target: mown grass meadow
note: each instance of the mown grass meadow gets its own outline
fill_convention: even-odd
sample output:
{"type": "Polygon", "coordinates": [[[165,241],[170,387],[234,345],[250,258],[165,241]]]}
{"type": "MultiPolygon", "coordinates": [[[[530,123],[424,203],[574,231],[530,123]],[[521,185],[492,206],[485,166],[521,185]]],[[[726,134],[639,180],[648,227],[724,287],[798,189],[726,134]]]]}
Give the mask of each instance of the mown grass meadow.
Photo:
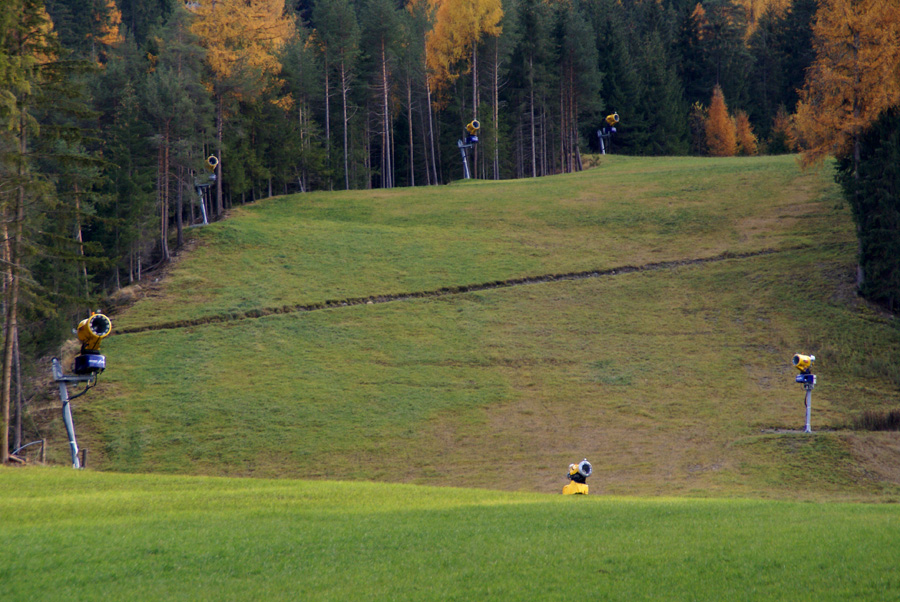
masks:
{"type": "Polygon", "coordinates": [[[95,466],[120,471],[387,481],[555,492],[566,465],[587,456],[595,463],[597,487],[619,495],[737,495],[876,500],[897,495],[892,434],[854,432],[846,429],[864,411],[894,409],[900,387],[900,333],[891,321],[857,299],[853,292],[855,246],[851,219],[825,169],[801,172],[792,156],[731,159],[609,157],[598,168],[571,176],[509,182],[473,182],[439,188],[304,195],[275,198],[235,210],[231,219],[198,231],[199,245],[182,259],[154,292],[114,318],[116,329],[147,329],[113,336],[104,346],[110,365],[97,392],[75,405],[83,438],[95,466]],[[660,269],[404,300],[246,318],[246,312],[340,299],[447,289],[472,283],[664,262],[677,262],[660,269]],[[790,357],[796,352],[815,353],[820,382],[813,395],[815,439],[793,432],[803,427],[803,390],[794,383],[790,357]]]}
{"type": "Polygon", "coordinates": [[[278,197],[234,209],[230,219],[196,231],[199,245],[180,262],[152,296],[118,317],[117,328],[130,329],[156,324],[381,294],[407,293],[529,276],[599,269],[795,246],[853,242],[846,209],[835,219],[834,207],[839,198],[828,169],[800,172],[793,157],[760,157],[748,159],[640,158],[609,156],[596,169],[569,175],[510,181],[470,181],[442,187],[309,194],[278,197]]]}
{"type": "MultiPolygon", "coordinates": [[[[595,169],[573,175],[512,182],[472,182],[437,188],[293,195],[234,209],[229,220],[192,232],[193,247],[133,305],[111,316],[116,334],[103,342],[108,367],[95,390],[73,402],[78,442],[89,450],[89,470],[34,467],[0,469],[0,535],[9,551],[0,565],[0,600],[163,600],[887,600],[896,599],[900,487],[900,444],[896,432],[856,431],[859,416],[896,411],[900,386],[900,331],[895,320],[854,296],[854,226],[827,169],[801,172],[792,157],[729,159],[608,157],[595,169]],[[815,354],[819,382],[813,394],[813,434],[803,434],[803,395],[789,362],[796,351],[815,354]],[[588,497],[559,495],[568,464],[586,457],[595,465],[588,497]],[[610,272],[579,279],[539,278],[593,270],[610,272]],[[438,293],[383,302],[385,294],[438,293]],[[466,285],[492,283],[498,287],[462,290],[466,285]]],[[[51,464],[69,462],[61,424],[48,425],[51,464]]]]}
{"type": "Polygon", "coordinates": [[[387,484],[109,474],[65,469],[0,469],[0,534],[8,550],[0,569],[0,597],[4,600],[511,600],[835,600],[895,600],[900,583],[895,567],[900,548],[900,508],[894,504],[824,504],[775,501],[564,496],[387,484]]]}

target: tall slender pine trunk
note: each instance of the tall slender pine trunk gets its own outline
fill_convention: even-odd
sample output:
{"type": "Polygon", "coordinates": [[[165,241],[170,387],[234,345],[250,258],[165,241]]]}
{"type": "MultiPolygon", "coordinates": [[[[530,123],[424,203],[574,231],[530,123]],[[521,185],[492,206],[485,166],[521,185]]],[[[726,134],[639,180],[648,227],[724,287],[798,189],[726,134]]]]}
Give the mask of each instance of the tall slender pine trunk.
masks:
{"type": "Polygon", "coordinates": [[[382,128],[383,146],[383,172],[382,181],[383,187],[388,188],[394,187],[393,178],[391,127],[390,118],[389,95],[388,70],[385,40],[381,39],[381,60],[382,116],[383,124],[382,128]]]}
{"type": "Polygon", "coordinates": [[[342,58],[340,67],[341,77],[342,106],[343,116],[343,150],[344,170],[345,190],[349,190],[349,159],[348,136],[348,124],[347,95],[349,91],[349,83],[347,78],[346,63],[342,58]]]}
{"type": "Polygon", "coordinates": [[[412,95],[412,90],[411,77],[407,76],[406,82],[407,84],[407,114],[409,145],[409,186],[415,186],[414,151],[414,144],[412,95]]]}
{"type": "MultiPolygon", "coordinates": [[[[473,41],[472,54],[473,93],[472,91],[473,105],[472,110],[473,120],[477,119],[478,105],[478,76],[477,53],[477,43],[473,41]]],[[[478,145],[474,145],[473,151],[472,172],[472,177],[478,180],[478,159],[479,161],[478,145]]]]}
{"type": "Polygon", "coordinates": [[[7,267],[7,279],[8,283],[4,327],[4,342],[2,372],[0,379],[0,405],[2,405],[2,424],[0,424],[0,464],[9,463],[9,433],[12,373],[14,345],[18,331],[18,307],[21,271],[21,256],[25,211],[25,188],[24,184],[27,143],[26,119],[23,113],[19,120],[19,164],[17,168],[18,183],[15,198],[14,211],[10,217],[14,221],[12,238],[9,242],[9,263],[7,267]]]}
{"type": "Polygon", "coordinates": [[[493,154],[493,176],[495,180],[500,180],[499,155],[499,71],[500,67],[499,50],[499,37],[495,37],[494,69],[493,70],[492,84],[493,132],[494,151],[493,154]]]}
{"type": "Polygon", "coordinates": [[[216,177],[216,196],[215,209],[217,218],[224,213],[223,202],[222,174],[223,156],[223,133],[224,111],[224,101],[223,94],[219,92],[216,99],[216,130],[217,158],[218,162],[215,169],[216,177]]]}
{"type": "Polygon", "coordinates": [[[423,56],[423,63],[425,67],[424,74],[427,104],[428,120],[432,168],[432,172],[434,176],[434,184],[440,183],[439,173],[437,168],[435,136],[434,131],[434,126],[433,111],[430,85],[428,81],[427,70],[427,44],[423,56]]]}
{"type": "Polygon", "coordinates": [[[537,177],[537,158],[535,118],[534,84],[533,61],[533,56],[529,56],[529,99],[530,121],[530,140],[532,177],[537,177]]]}

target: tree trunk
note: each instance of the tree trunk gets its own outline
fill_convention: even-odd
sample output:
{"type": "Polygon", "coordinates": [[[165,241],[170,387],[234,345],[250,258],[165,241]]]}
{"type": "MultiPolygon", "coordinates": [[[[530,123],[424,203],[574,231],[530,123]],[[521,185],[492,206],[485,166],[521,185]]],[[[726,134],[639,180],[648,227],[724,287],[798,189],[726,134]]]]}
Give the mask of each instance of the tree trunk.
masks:
{"type": "Polygon", "coordinates": [[[434,177],[434,184],[437,184],[441,181],[438,175],[434,129],[433,111],[430,87],[427,77],[427,44],[423,56],[425,84],[429,125],[429,132],[431,152],[432,170],[434,177]]]}
{"type": "Polygon", "coordinates": [[[344,170],[345,190],[349,190],[349,159],[348,136],[348,124],[349,120],[347,106],[347,95],[349,91],[349,83],[347,78],[346,63],[342,59],[340,68],[341,74],[342,107],[343,115],[343,148],[344,170]]]}
{"type": "MultiPolygon", "coordinates": [[[[472,110],[473,120],[477,119],[478,105],[478,76],[477,53],[477,43],[473,42],[472,54],[473,96],[473,105],[472,110]]],[[[473,146],[472,176],[474,179],[478,179],[478,146],[477,144],[473,146]]]]}
{"type": "Polygon", "coordinates": [[[429,158],[428,129],[425,124],[425,120],[424,111],[420,110],[419,112],[422,143],[422,148],[426,177],[426,185],[431,185],[432,183],[431,172],[429,158]]]}
{"type": "Polygon", "coordinates": [[[534,92],[533,56],[529,56],[529,93],[530,125],[531,155],[532,177],[537,177],[537,154],[535,132],[535,115],[534,92]]]}
{"type": "MultiPolygon", "coordinates": [[[[78,185],[74,185],[76,232],[76,239],[79,249],[79,253],[84,261],[85,256],[83,240],[83,236],[80,217],[80,191],[78,185]]],[[[82,261],[82,275],[84,283],[86,297],[90,295],[88,274],[87,272],[86,262],[82,261]]]]}
{"type": "Polygon", "coordinates": [[[14,433],[13,449],[16,450],[22,445],[22,419],[24,399],[21,364],[21,357],[18,338],[18,331],[14,341],[14,359],[16,375],[15,379],[16,385],[16,415],[14,433]]]}
{"type": "Polygon", "coordinates": [[[495,44],[494,65],[492,77],[492,101],[494,130],[493,135],[494,149],[492,162],[494,180],[500,180],[499,159],[499,71],[500,67],[499,60],[499,37],[495,37],[495,44]]]}
{"type": "Polygon", "coordinates": [[[224,101],[223,96],[220,92],[217,96],[216,121],[217,134],[216,135],[218,162],[215,170],[216,174],[216,200],[215,207],[217,219],[223,214],[222,166],[223,162],[223,132],[224,110],[224,101]]]}
{"type": "Polygon", "coordinates": [[[407,77],[407,113],[409,144],[409,186],[415,187],[414,158],[414,143],[412,107],[412,91],[411,78],[407,77]]]}
{"type": "Polygon", "coordinates": [[[326,146],[326,160],[329,173],[329,190],[333,190],[333,174],[331,172],[332,163],[331,156],[330,118],[330,81],[329,64],[326,57],[324,68],[325,72],[325,124],[326,146]]]}
{"type": "MultiPolygon", "coordinates": [[[[854,195],[859,196],[859,167],[861,160],[861,156],[860,133],[858,131],[854,134],[853,141],[853,170],[852,175],[854,182],[854,195]]],[[[857,245],[858,249],[857,260],[857,270],[856,280],[857,290],[861,290],[865,280],[865,277],[861,262],[862,254],[861,229],[861,224],[857,224],[857,245]]],[[[855,83],[857,87],[860,85],[861,79],[858,50],[860,46],[860,40],[859,33],[855,31],[853,48],[855,71],[855,83]]],[[[854,120],[858,122],[860,111],[860,104],[858,96],[854,98],[853,109],[853,114],[854,120]]],[[[856,206],[858,207],[859,203],[857,198],[856,206]]]]}
{"type": "Polygon", "coordinates": [[[22,245],[25,199],[25,190],[24,186],[25,168],[24,163],[27,147],[25,116],[21,115],[19,122],[19,164],[17,169],[18,183],[15,200],[13,236],[9,245],[8,284],[4,333],[6,337],[4,343],[2,374],[0,378],[0,405],[2,405],[2,423],[0,429],[0,464],[9,463],[9,434],[13,348],[18,328],[17,319],[21,260],[20,256],[22,245]]]}
{"type": "Polygon", "coordinates": [[[384,39],[381,40],[381,64],[382,108],[383,128],[382,133],[384,141],[383,142],[384,156],[383,160],[384,168],[384,174],[382,178],[383,187],[388,188],[394,187],[393,181],[392,152],[389,101],[389,90],[386,48],[384,39]]]}
{"type": "Polygon", "coordinates": [[[170,255],[168,241],[169,183],[169,140],[170,136],[169,129],[169,124],[167,123],[164,130],[164,135],[162,141],[160,163],[157,168],[160,170],[158,179],[160,208],[160,243],[161,261],[169,261],[170,255]]]}
{"type": "Polygon", "coordinates": [[[184,195],[184,174],[185,170],[184,166],[179,166],[178,171],[178,176],[177,180],[178,184],[178,193],[176,197],[176,249],[180,249],[183,245],[183,217],[184,195]]]}

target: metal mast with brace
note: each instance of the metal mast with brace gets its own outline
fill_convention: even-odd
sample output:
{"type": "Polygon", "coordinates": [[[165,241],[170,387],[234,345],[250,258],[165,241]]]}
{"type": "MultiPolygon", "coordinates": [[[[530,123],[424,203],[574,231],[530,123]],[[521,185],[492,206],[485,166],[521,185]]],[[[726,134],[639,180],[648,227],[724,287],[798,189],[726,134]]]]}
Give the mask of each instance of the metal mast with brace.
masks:
{"type": "Polygon", "coordinates": [[[462,158],[464,170],[464,179],[471,179],[467,156],[467,150],[474,148],[478,141],[478,133],[480,129],[480,124],[477,119],[473,119],[470,123],[465,126],[468,133],[465,144],[461,139],[457,141],[458,143],[462,158]]]}

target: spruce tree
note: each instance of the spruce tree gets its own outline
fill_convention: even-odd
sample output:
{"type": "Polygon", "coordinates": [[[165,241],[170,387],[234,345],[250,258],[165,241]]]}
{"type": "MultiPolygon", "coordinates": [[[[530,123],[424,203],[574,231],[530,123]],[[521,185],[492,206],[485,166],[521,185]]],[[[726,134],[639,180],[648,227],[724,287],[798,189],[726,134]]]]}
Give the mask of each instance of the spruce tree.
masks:
{"type": "Polygon", "coordinates": [[[516,173],[518,177],[544,175],[540,155],[543,147],[541,122],[543,100],[549,95],[552,52],[549,26],[550,14],[547,4],[538,0],[521,0],[512,15],[510,26],[505,28],[505,35],[516,36],[511,58],[509,72],[510,89],[505,93],[510,103],[510,109],[517,118],[514,136],[518,142],[515,147],[518,156],[516,173]]]}
{"type": "Polygon", "coordinates": [[[193,197],[193,172],[204,171],[203,146],[211,132],[212,118],[212,106],[201,79],[204,51],[199,45],[197,38],[190,30],[191,16],[183,6],[175,9],[164,26],[154,29],[149,39],[154,42],[146,79],[142,88],[143,104],[146,116],[153,129],[152,140],[157,150],[156,171],[156,195],[160,218],[158,222],[159,260],[166,261],[170,258],[169,239],[169,222],[174,216],[176,224],[176,246],[183,244],[182,221],[182,207],[185,187],[193,197]]]}
{"type": "Polygon", "coordinates": [[[343,159],[344,189],[350,189],[350,121],[353,115],[353,109],[350,105],[351,99],[351,87],[356,77],[356,63],[359,53],[360,30],[356,14],[349,0],[318,0],[313,11],[313,19],[319,37],[329,58],[325,66],[326,71],[333,70],[341,101],[343,142],[342,149],[343,159]]]}
{"type": "Polygon", "coordinates": [[[900,195],[900,106],[887,111],[860,136],[858,164],[851,156],[846,156],[839,162],[837,179],[842,186],[856,222],[859,241],[859,265],[863,275],[860,294],[894,312],[900,311],[900,195]]]}

